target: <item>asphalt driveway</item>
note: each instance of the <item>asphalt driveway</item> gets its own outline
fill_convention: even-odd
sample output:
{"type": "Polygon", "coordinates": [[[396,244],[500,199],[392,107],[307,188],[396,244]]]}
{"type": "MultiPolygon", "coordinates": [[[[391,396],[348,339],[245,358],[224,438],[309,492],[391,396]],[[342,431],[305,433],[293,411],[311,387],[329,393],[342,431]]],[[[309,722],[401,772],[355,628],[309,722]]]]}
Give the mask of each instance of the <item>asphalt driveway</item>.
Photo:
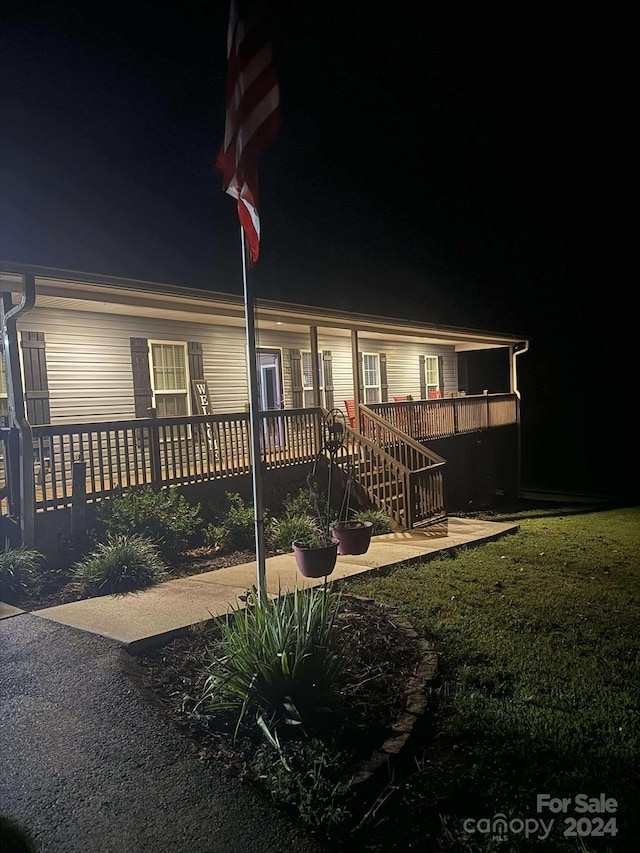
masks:
{"type": "Polygon", "coordinates": [[[28,613],[0,621],[0,813],[28,831],[38,853],[247,853],[253,849],[265,853],[314,853],[321,848],[260,798],[256,792],[199,761],[195,746],[143,697],[126,674],[123,657],[127,654],[117,643],[28,613]]]}

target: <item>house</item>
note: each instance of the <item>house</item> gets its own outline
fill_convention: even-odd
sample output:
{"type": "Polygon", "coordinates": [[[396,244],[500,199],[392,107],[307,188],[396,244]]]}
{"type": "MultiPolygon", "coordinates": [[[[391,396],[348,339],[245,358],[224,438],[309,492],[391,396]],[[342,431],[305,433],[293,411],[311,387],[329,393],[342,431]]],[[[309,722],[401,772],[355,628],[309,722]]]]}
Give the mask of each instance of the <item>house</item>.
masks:
{"type": "MultiPolygon", "coordinates": [[[[65,529],[72,508],[106,498],[118,487],[220,484],[229,490],[252,470],[244,303],[241,296],[4,262],[0,266],[0,288],[3,319],[4,359],[0,361],[0,414],[3,420],[0,467],[0,498],[5,527],[14,523],[23,541],[39,541],[50,529],[65,529]]],[[[344,412],[349,457],[371,502],[387,510],[403,528],[425,523],[464,506],[490,502],[495,491],[517,490],[519,471],[519,400],[516,358],[528,349],[528,341],[517,336],[258,299],[255,306],[256,358],[262,426],[261,445],[264,470],[280,473],[310,465],[323,450],[323,416],[330,409],[344,412]],[[472,388],[473,360],[490,349],[503,352],[503,374],[494,388],[472,388]]]]}

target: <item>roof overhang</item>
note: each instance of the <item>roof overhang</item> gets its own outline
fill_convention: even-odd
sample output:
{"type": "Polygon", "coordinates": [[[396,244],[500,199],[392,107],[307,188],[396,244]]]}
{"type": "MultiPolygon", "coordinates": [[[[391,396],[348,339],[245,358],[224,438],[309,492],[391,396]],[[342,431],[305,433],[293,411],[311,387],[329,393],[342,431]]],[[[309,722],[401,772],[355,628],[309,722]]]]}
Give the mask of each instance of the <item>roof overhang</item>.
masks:
{"type": "MultiPolygon", "coordinates": [[[[244,300],[240,295],[200,290],[171,285],[18,264],[0,263],[0,289],[14,294],[17,300],[22,290],[22,275],[33,274],[36,280],[36,306],[63,310],[120,313],[124,310],[130,315],[209,324],[222,318],[225,325],[245,326],[244,300]]],[[[258,329],[307,330],[312,327],[348,336],[353,331],[375,338],[407,339],[434,344],[447,344],[459,351],[521,346],[527,340],[521,336],[430,324],[408,319],[385,317],[269,300],[257,299],[255,307],[255,318],[258,329]]]]}

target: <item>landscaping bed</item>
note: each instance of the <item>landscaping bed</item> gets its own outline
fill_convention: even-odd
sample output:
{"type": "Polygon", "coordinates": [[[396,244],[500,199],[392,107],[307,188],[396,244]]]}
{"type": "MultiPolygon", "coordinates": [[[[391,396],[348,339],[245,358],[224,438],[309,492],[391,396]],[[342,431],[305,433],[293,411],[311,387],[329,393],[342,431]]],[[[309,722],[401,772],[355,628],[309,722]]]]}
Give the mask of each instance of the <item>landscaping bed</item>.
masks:
{"type": "Polygon", "coordinates": [[[334,644],[344,663],[338,686],[339,705],[319,723],[317,718],[305,737],[281,740],[281,751],[272,748],[256,726],[241,726],[235,738],[237,715],[228,712],[204,713],[198,704],[204,687],[207,651],[221,639],[215,620],[195,627],[167,645],[140,655],[132,669],[133,676],[151,698],[191,737],[198,742],[202,759],[222,763],[231,774],[238,775],[262,790],[263,794],[334,845],[344,845],[358,823],[367,821],[367,813],[386,792],[389,769],[396,755],[385,752],[385,745],[398,740],[398,723],[405,718],[407,704],[418,691],[424,695],[425,680],[416,691],[416,673],[425,655],[425,644],[405,619],[396,612],[371,599],[344,594],[335,627],[334,644]]]}

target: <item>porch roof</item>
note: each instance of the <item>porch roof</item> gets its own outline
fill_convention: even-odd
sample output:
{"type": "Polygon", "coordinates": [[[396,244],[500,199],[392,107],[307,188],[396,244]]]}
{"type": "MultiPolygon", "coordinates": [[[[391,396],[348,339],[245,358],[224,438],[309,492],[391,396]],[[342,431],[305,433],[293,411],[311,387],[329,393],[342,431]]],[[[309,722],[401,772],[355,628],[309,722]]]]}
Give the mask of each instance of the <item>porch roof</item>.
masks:
{"type": "MultiPolygon", "coordinates": [[[[204,323],[211,323],[214,318],[223,317],[226,325],[244,326],[244,303],[241,295],[193,289],[170,284],[149,282],[31,265],[0,262],[0,288],[18,295],[22,288],[21,275],[32,274],[36,277],[36,306],[71,310],[89,310],[94,312],[117,313],[125,306],[128,314],[204,323]]],[[[436,344],[446,343],[461,351],[524,345],[528,339],[522,335],[432,324],[413,319],[393,318],[301,304],[258,299],[256,303],[256,318],[260,328],[298,329],[313,326],[331,329],[333,333],[349,335],[353,329],[370,337],[412,339],[436,344]]]]}

